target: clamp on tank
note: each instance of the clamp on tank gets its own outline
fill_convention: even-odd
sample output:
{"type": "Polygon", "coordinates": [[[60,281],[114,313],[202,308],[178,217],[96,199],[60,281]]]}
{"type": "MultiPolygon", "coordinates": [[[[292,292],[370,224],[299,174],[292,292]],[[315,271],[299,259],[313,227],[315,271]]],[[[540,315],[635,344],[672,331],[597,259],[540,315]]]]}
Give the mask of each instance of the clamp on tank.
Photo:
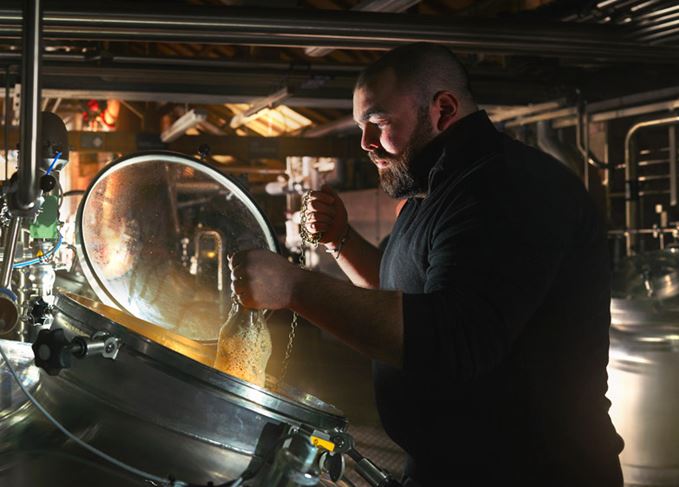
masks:
{"type": "Polygon", "coordinates": [[[314,486],[318,484],[320,472],[314,466],[317,455],[317,450],[311,442],[308,435],[304,434],[301,429],[294,433],[276,453],[272,466],[258,485],[273,487],[314,486]]]}
{"type": "Polygon", "coordinates": [[[311,438],[312,443],[318,448],[325,450],[321,456],[319,463],[322,470],[326,472],[335,483],[344,476],[346,466],[344,455],[345,453],[356,462],[356,472],[373,487],[401,487],[402,484],[393,479],[389,473],[381,469],[355,449],[355,442],[352,436],[345,432],[341,432],[325,435],[315,431],[311,438]]]}
{"type": "Polygon", "coordinates": [[[32,347],[35,357],[35,365],[43,369],[50,375],[58,375],[61,370],[72,366],[72,358],[82,359],[94,356],[101,356],[108,359],[115,360],[120,349],[121,343],[119,339],[104,332],[98,332],[90,337],[77,336],[71,340],[66,339],[63,329],[58,328],[51,330],[41,329],[32,347]]]}

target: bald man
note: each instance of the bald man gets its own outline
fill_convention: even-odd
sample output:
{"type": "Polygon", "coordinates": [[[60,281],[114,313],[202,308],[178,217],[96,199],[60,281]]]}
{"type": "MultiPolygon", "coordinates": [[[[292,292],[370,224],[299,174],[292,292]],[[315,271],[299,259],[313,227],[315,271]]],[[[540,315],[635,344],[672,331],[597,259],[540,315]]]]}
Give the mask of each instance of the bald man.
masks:
{"type": "Polygon", "coordinates": [[[346,208],[330,187],[312,194],[306,225],[335,256],[351,283],[298,269],[271,252],[256,250],[235,255],[231,263],[234,290],[248,308],[291,309],[373,359],[376,397],[384,429],[410,455],[405,480],[411,485],[620,487],[622,481],[618,455],[623,446],[608,417],[607,378],[609,311],[609,267],[605,232],[583,183],[558,161],[497,131],[484,112],[476,109],[464,68],[449,50],[434,44],[415,44],[394,49],[360,75],[354,91],[354,117],[362,132],[361,144],[378,170],[382,188],[392,197],[406,200],[383,254],[348,226],[346,208]]]}

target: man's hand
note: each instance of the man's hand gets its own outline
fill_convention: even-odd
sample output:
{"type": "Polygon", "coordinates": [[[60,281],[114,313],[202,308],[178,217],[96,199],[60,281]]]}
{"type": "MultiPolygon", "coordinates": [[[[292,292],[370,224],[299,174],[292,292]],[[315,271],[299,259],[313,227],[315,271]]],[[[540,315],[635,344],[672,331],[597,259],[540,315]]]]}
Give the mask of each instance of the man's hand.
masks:
{"type": "Polygon", "coordinates": [[[375,359],[400,367],[403,353],[403,318],[402,293],[395,291],[364,289],[320,273],[302,270],[277,254],[267,250],[249,250],[240,252],[229,258],[233,291],[246,308],[257,309],[273,309],[288,308],[325,330],[335,335],[349,345],[375,359]]]}
{"type": "Polygon", "coordinates": [[[231,272],[231,288],[244,307],[254,309],[269,309],[273,310],[290,307],[293,291],[302,271],[281,256],[268,250],[256,249],[238,252],[229,258],[229,264],[231,272]]]}
{"type": "Polygon", "coordinates": [[[329,185],[324,185],[320,191],[311,191],[306,213],[306,230],[312,234],[321,234],[319,242],[334,247],[338,245],[343,236],[345,236],[348,229],[348,221],[347,212],[344,204],[335,191],[329,185]]]}

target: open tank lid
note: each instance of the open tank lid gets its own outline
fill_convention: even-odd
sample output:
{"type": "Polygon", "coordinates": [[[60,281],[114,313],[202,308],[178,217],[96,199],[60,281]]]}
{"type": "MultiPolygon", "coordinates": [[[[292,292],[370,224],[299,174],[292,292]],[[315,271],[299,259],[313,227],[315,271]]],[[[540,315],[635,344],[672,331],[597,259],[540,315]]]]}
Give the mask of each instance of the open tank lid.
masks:
{"type": "Polygon", "coordinates": [[[85,276],[100,300],[133,316],[194,340],[215,341],[231,307],[230,287],[231,283],[226,258],[230,253],[251,248],[265,248],[278,251],[273,231],[254,201],[236,182],[210,166],[184,155],[170,152],[135,153],[117,160],[103,169],[92,181],[80,204],[77,216],[76,248],[85,276]]]}

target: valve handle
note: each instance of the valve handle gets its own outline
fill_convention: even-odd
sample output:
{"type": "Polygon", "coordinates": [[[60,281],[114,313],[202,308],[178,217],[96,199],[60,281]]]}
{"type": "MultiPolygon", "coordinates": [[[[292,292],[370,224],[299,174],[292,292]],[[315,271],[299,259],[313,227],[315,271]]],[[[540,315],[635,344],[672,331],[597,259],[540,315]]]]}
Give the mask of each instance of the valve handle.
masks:
{"type": "Polygon", "coordinates": [[[58,328],[53,330],[40,330],[36,339],[32,346],[35,358],[35,365],[43,369],[50,375],[57,376],[62,369],[71,367],[71,363],[73,347],[70,341],[65,337],[63,329],[58,328]]]}

